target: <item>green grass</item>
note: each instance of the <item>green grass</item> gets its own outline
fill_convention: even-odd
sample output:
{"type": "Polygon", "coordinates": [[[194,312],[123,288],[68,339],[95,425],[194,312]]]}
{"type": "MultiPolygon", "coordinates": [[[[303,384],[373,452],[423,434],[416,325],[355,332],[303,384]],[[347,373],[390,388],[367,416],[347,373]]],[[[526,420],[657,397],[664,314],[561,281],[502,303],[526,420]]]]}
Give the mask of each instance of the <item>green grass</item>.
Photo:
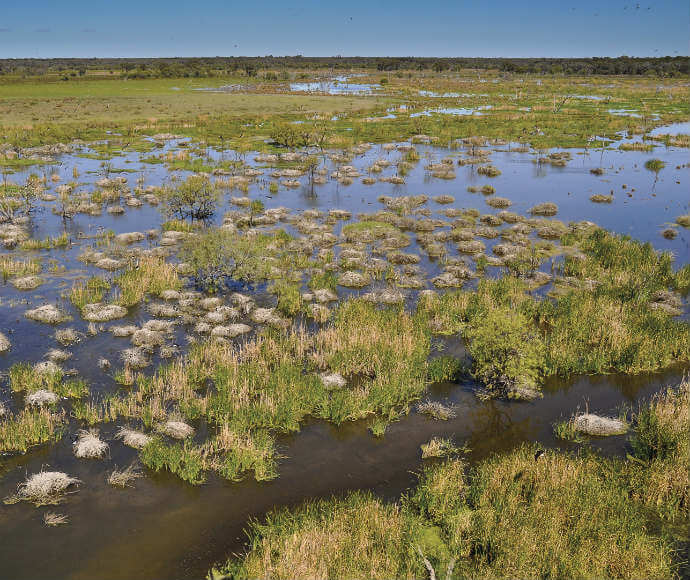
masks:
{"type": "Polygon", "coordinates": [[[42,268],[41,262],[35,259],[17,260],[8,255],[0,256],[0,271],[3,281],[5,281],[12,276],[19,276],[19,277],[38,274],[42,268]]]}
{"type": "Polygon", "coordinates": [[[229,138],[240,132],[247,118],[257,118],[265,115],[292,116],[294,112],[330,114],[341,111],[357,111],[375,106],[376,99],[356,97],[337,97],[279,94],[214,93],[195,89],[226,84],[234,79],[129,79],[87,80],[68,82],[44,82],[37,80],[2,84],[0,88],[0,116],[2,127],[11,134],[11,140],[22,145],[35,145],[58,141],[68,141],[74,138],[94,139],[105,136],[106,129],[122,133],[124,138],[160,132],[172,131],[200,134],[215,125],[212,131],[217,140],[219,133],[217,128],[229,138]]]}
{"type": "Polygon", "coordinates": [[[456,292],[420,300],[418,309],[435,331],[447,334],[462,333],[473,361],[472,372],[487,388],[499,394],[519,394],[523,388],[535,388],[545,376],[591,373],[623,372],[633,374],[661,369],[690,360],[690,325],[649,306],[657,292],[673,289],[686,290],[688,267],[674,272],[670,254],[657,254],[651,246],[597,229],[589,233],[564,237],[564,243],[574,244],[586,255],[584,260],[566,257],[561,267],[562,273],[582,282],[582,288],[567,289],[552,299],[538,299],[526,294],[527,284],[519,278],[510,275],[498,280],[482,280],[475,291],[456,292]],[[593,290],[586,289],[587,280],[597,281],[593,290]]]}
{"type": "Polygon", "coordinates": [[[672,577],[677,567],[672,539],[650,528],[647,511],[639,501],[630,501],[625,465],[589,454],[573,455],[547,452],[535,461],[533,446],[524,446],[517,450],[487,459],[471,469],[458,459],[425,468],[415,489],[394,504],[387,504],[367,493],[352,493],[345,497],[307,502],[298,508],[273,510],[264,520],[250,522],[247,553],[210,572],[210,578],[302,577],[337,578],[425,578],[431,569],[440,578],[487,578],[672,577]]]}
{"type": "Polygon", "coordinates": [[[140,454],[141,461],[147,467],[155,471],[167,470],[190,484],[202,484],[205,480],[204,470],[205,463],[200,449],[188,441],[167,446],[160,438],[155,437],[144,447],[140,454]]]}
{"type": "Polygon", "coordinates": [[[142,256],[136,264],[131,265],[113,281],[119,289],[119,296],[117,301],[120,305],[128,307],[141,302],[147,294],[158,295],[166,289],[180,289],[182,284],[174,267],[163,259],[149,256],[142,256]]]}
{"type": "Polygon", "coordinates": [[[74,283],[69,294],[69,300],[80,310],[84,309],[84,305],[102,302],[106,293],[107,293],[111,286],[110,282],[100,277],[92,277],[85,281],[78,281],[74,283]]]}
{"type": "MultiPolygon", "coordinates": [[[[313,335],[301,330],[266,329],[240,348],[216,342],[202,343],[193,346],[187,356],[162,367],[152,376],[139,376],[131,393],[109,398],[107,406],[108,416],[140,420],[149,429],[167,418],[169,412],[177,411],[189,420],[203,418],[209,423],[209,438],[201,445],[199,465],[203,471],[215,471],[227,479],[238,480],[250,473],[257,481],[277,477],[277,453],[274,442],[276,434],[298,432],[307,417],[321,418],[337,424],[358,419],[381,419],[380,428],[406,411],[408,405],[422,395],[427,385],[430,339],[422,321],[399,308],[381,309],[364,300],[351,300],[339,305],[331,322],[313,335]],[[328,390],[319,376],[322,372],[341,373],[351,383],[345,388],[328,390]],[[209,379],[215,389],[200,392],[209,379]]],[[[180,474],[184,471],[176,458],[182,451],[158,442],[146,459],[147,466],[180,474]]]]}
{"type": "Polygon", "coordinates": [[[30,393],[42,389],[58,393],[63,378],[63,374],[59,369],[56,373],[44,372],[37,372],[32,364],[25,362],[20,362],[12,365],[8,371],[10,388],[15,392],[25,392],[30,393]]]}
{"type": "Polygon", "coordinates": [[[0,453],[25,453],[30,447],[44,443],[56,441],[61,437],[64,420],[64,416],[47,409],[25,409],[15,415],[0,420],[0,453]]]}
{"type": "Polygon", "coordinates": [[[289,317],[294,317],[300,310],[302,306],[302,301],[300,289],[300,285],[283,281],[274,283],[272,291],[278,296],[277,309],[283,314],[289,317]]]}
{"type": "Polygon", "coordinates": [[[58,236],[52,237],[47,237],[42,240],[32,239],[22,241],[19,245],[21,250],[29,251],[48,250],[67,247],[70,243],[69,235],[66,232],[58,236]]]}
{"type": "MultiPolygon", "coordinates": [[[[283,508],[270,512],[264,519],[251,521],[248,529],[249,543],[246,551],[210,572],[209,578],[289,578],[293,577],[344,578],[417,578],[430,576],[452,578],[669,578],[678,575],[682,554],[675,549],[688,538],[673,532],[685,524],[689,512],[688,437],[689,384],[686,380],[653,398],[634,417],[633,455],[626,460],[602,458],[587,450],[575,455],[548,451],[535,455],[536,447],[529,445],[483,460],[471,468],[458,458],[424,468],[415,487],[394,503],[386,503],[368,493],[355,492],[342,497],[309,501],[296,508],[283,508]]],[[[439,439],[433,450],[445,449],[445,442],[439,439]]]]}

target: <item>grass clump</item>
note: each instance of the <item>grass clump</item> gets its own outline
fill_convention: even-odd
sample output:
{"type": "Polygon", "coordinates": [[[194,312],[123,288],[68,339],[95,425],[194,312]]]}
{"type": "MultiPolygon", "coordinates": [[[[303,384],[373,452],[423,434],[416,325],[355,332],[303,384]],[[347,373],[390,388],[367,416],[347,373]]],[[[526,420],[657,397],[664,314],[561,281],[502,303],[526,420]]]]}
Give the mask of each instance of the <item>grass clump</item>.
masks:
{"type": "Polygon", "coordinates": [[[421,450],[422,459],[447,457],[448,456],[458,453],[460,449],[455,445],[451,439],[436,437],[435,437],[420,446],[421,450]]]}
{"type": "Polygon", "coordinates": [[[23,454],[32,446],[48,442],[56,441],[61,437],[64,420],[64,415],[44,408],[27,408],[15,415],[0,419],[0,453],[18,452],[23,454]]]}
{"type": "Polygon", "coordinates": [[[277,308],[280,312],[287,316],[292,317],[296,315],[300,310],[302,306],[302,299],[300,291],[300,286],[297,284],[284,281],[280,281],[273,285],[273,290],[277,295],[278,299],[277,308]]]}
{"type": "Polygon", "coordinates": [[[44,524],[48,527],[55,527],[69,523],[69,517],[64,514],[60,514],[53,512],[46,512],[43,517],[44,524]]]}
{"type": "Polygon", "coordinates": [[[121,488],[132,487],[132,482],[141,477],[142,477],[141,471],[135,464],[131,464],[126,468],[122,470],[116,469],[109,474],[107,480],[110,485],[121,488]]]}
{"type": "Polygon", "coordinates": [[[74,453],[77,458],[82,458],[101,459],[107,452],[109,448],[108,444],[100,439],[98,430],[94,429],[84,430],[79,431],[77,438],[73,445],[74,453]]]}
{"type": "Polygon", "coordinates": [[[448,405],[444,405],[442,402],[427,400],[417,404],[417,412],[428,416],[437,420],[447,420],[457,418],[457,413],[454,406],[448,405]]]}
{"type": "Polygon", "coordinates": [[[105,279],[98,277],[93,277],[85,281],[78,281],[74,283],[69,295],[70,300],[79,310],[83,310],[86,305],[102,302],[106,292],[110,289],[110,283],[105,279]]]}
{"type": "Polygon", "coordinates": [[[38,274],[43,269],[39,260],[16,260],[7,255],[4,255],[0,257],[0,273],[4,282],[9,278],[13,276],[24,277],[38,274]]]}
{"type": "Polygon", "coordinates": [[[66,473],[53,471],[42,471],[28,477],[18,488],[17,495],[10,498],[9,502],[20,501],[28,501],[37,506],[48,505],[54,505],[60,503],[70,487],[78,485],[81,480],[68,476],[66,473]]]}
{"type": "Polygon", "coordinates": [[[182,284],[174,267],[163,259],[151,256],[142,256],[136,264],[132,264],[113,281],[119,288],[118,304],[125,307],[132,306],[142,301],[146,294],[160,295],[164,291],[170,289],[180,290],[182,284]]]}
{"type": "Polygon", "coordinates": [[[168,471],[185,481],[192,484],[202,484],[205,480],[205,474],[206,464],[200,448],[195,446],[189,441],[171,445],[166,445],[159,437],[155,437],[141,449],[140,457],[143,464],[154,471],[168,471]]]}
{"type": "Polygon", "coordinates": [[[429,361],[428,366],[428,378],[430,382],[455,381],[460,377],[464,369],[462,362],[456,358],[451,356],[439,356],[429,361]]]}

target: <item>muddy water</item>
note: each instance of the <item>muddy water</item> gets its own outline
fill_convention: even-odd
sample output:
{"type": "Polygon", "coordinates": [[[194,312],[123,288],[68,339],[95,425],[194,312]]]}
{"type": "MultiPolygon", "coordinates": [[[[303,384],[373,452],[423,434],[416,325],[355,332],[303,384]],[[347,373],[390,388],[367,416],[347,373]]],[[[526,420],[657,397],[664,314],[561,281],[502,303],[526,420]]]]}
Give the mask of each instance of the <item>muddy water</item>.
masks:
{"type": "MultiPolygon", "coordinates": [[[[82,461],[73,457],[69,435],[55,446],[44,446],[24,456],[0,458],[0,497],[10,495],[27,475],[49,465],[82,479],[81,489],[53,510],[70,516],[68,526],[45,528],[41,517],[49,508],[37,509],[27,504],[0,505],[0,578],[193,578],[203,576],[211,564],[242,548],[242,530],[248,520],[278,506],[353,489],[370,489],[390,500],[414,483],[414,472],[422,466],[419,445],[434,436],[449,436],[471,448],[471,462],[530,440],[549,446],[573,448],[553,438],[552,423],[587,405],[593,412],[612,413],[678,380],[681,371],[638,377],[615,376],[578,378],[546,384],[544,398],[531,403],[479,402],[473,394],[473,385],[436,385],[429,396],[458,405],[458,419],[439,423],[413,413],[391,426],[383,439],[374,439],[360,422],[338,428],[322,423],[306,424],[300,434],[280,440],[282,459],[277,480],[268,483],[244,482],[236,485],[211,477],[205,486],[191,487],[170,476],[147,473],[131,489],[117,490],[105,482],[110,470],[127,465],[136,458],[135,452],[112,440],[116,425],[105,425],[101,432],[111,444],[111,456],[104,461],[82,461]]],[[[514,203],[510,210],[524,214],[534,204],[551,200],[559,205],[559,220],[591,220],[606,228],[650,242],[658,249],[673,251],[678,265],[690,260],[690,232],[680,227],[674,240],[663,239],[659,230],[690,210],[690,174],[687,149],[657,147],[653,153],[621,152],[614,147],[604,150],[571,150],[573,158],[565,168],[535,163],[536,154],[511,151],[506,145],[493,152],[490,161],[503,172],[494,179],[480,176],[472,166],[456,167],[456,180],[432,179],[423,167],[453,152],[432,146],[417,146],[422,159],[406,178],[406,184],[341,185],[332,180],[311,192],[302,177],[302,187],[268,195],[269,168],[250,189],[249,196],[262,199],[267,208],[283,206],[296,210],[337,208],[368,213],[382,209],[378,195],[455,195],[454,208],[476,207],[483,213],[499,212],[485,204],[483,195],[466,192],[467,186],[489,184],[514,203]],[[644,168],[644,162],[654,156],[667,162],[657,178],[644,168]],[[614,191],[613,204],[592,204],[589,195],[614,191]],[[590,168],[605,167],[604,176],[591,175],[590,168]]],[[[57,301],[75,317],[69,325],[85,333],[86,325],[60,294],[71,287],[75,277],[105,273],[78,261],[77,256],[94,241],[80,238],[106,228],[118,233],[156,228],[162,221],[157,208],[128,208],[124,216],[76,217],[65,225],[76,245],[70,249],[12,255],[56,260],[67,272],[58,274],[43,273],[46,283],[33,292],[19,292],[9,285],[0,286],[0,329],[9,336],[14,348],[0,357],[0,372],[19,361],[40,361],[47,349],[55,347],[54,328],[27,320],[22,313],[31,306],[57,301]]],[[[77,369],[96,394],[119,388],[110,377],[96,368],[95,360],[104,356],[116,365],[119,353],[130,341],[103,332],[68,348],[74,355],[64,366],[77,369]]],[[[87,191],[98,178],[100,161],[64,154],[55,166],[31,168],[10,178],[21,183],[30,172],[56,171],[68,183],[76,166],[87,191]]],[[[136,171],[124,174],[133,189],[138,176],[145,185],[159,185],[171,177],[165,166],[145,164],[136,152],[115,158],[112,165],[136,171]]],[[[64,225],[45,206],[33,219],[34,238],[62,233],[64,225]]],[[[350,162],[363,173],[376,159],[386,158],[394,163],[401,155],[375,147],[350,162]]],[[[625,449],[625,437],[592,441],[605,454],[619,454],[625,449]]],[[[23,405],[2,380],[0,398],[13,412],[23,405]]],[[[150,317],[143,308],[135,308],[117,324],[139,323],[150,317]]],[[[427,273],[438,272],[438,264],[423,255],[421,265],[427,273]]],[[[450,343],[445,351],[462,357],[462,346],[450,343]]],[[[214,158],[232,158],[232,152],[210,152],[214,158]]],[[[444,207],[428,201],[435,218],[444,207]]],[[[175,340],[184,351],[184,333],[180,329],[175,340]]],[[[228,203],[218,213],[218,221],[226,209],[236,209],[228,203]]],[[[175,150],[179,144],[174,141],[162,148],[175,150]]],[[[485,241],[488,250],[501,239],[485,241]]],[[[381,175],[394,174],[390,166],[381,175]]]]}
{"type": "MultiPolygon", "coordinates": [[[[438,385],[430,392],[432,398],[458,405],[458,418],[442,423],[414,413],[391,425],[384,438],[373,438],[362,423],[347,424],[339,429],[319,422],[305,426],[300,434],[281,440],[280,478],[270,483],[243,482],[237,485],[215,479],[200,487],[187,486],[171,476],[149,474],[135,483],[135,487],[119,491],[105,483],[106,472],[116,465],[124,466],[134,459],[134,451],[113,444],[111,457],[104,461],[81,461],[73,458],[68,437],[54,448],[45,448],[6,463],[2,487],[5,494],[22,480],[26,474],[47,465],[57,466],[84,481],[78,492],[70,495],[62,505],[52,509],[70,516],[70,524],[56,528],[44,527],[41,516],[48,508],[37,509],[21,504],[3,506],[0,512],[0,578],[68,578],[72,579],[109,578],[201,578],[212,563],[242,549],[245,538],[241,532],[247,520],[277,506],[294,504],[311,497],[320,497],[356,489],[369,489],[390,500],[415,483],[415,474],[422,466],[419,446],[434,436],[453,437],[456,442],[470,446],[469,461],[476,461],[492,453],[508,450],[526,441],[572,450],[578,446],[554,440],[551,424],[586,404],[592,412],[613,413],[622,405],[629,405],[680,379],[679,371],[638,377],[616,376],[575,378],[565,382],[555,381],[546,385],[543,399],[531,403],[481,402],[472,393],[472,385],[438,385]]],[[[591,445],[606,454],[621,454],[625,448],[624,436],[592,441],[591,445]]],[[[104,429],[106,438],[114,428],[104,429]]]]}

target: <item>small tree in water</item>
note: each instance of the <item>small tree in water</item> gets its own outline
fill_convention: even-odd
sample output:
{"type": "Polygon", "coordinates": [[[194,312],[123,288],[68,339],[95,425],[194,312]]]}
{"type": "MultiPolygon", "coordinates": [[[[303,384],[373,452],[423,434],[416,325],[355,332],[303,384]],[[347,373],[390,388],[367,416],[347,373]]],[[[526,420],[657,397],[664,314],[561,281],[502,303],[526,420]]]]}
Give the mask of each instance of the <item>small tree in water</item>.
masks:
{"type": "Polygon", "coordinates": [[[250,225],[254,226],[254,217],[261,214],[264,210],[264,203],[260,200],[252,200],[249,206],[250,216],[250,225]]]}
{"type": "Polygon", "coordinates": [[[190,177],[176,188],[167,189],[163,194],[164,210],[168,217],[173,218],[199,220],[206,220],[214,215],[220,196],[219,188],[207,177],[195,175],[190,177]]]}
{"type": "Polygon", "coordinates": [[[226,278],[247,282],[255,282],[267,279],[269,269],[268,262],[264,259],[270,252],[267,246],[272,237],[264,235],[251,237],[217,228],[211,228],[203,234],[185,241],[180,250],[180,258],[191,266],[198,285],[211,292],[218,291],[223,285],[226,278]]]}
{"type": "Polygon", "coordinates": [[[314,180],[315,172],[319,165],[319,159],[315,156],[311,155],[305,159],[303,168],[309,177],[310,191],[311,195],[314,196],[314,180]]]}

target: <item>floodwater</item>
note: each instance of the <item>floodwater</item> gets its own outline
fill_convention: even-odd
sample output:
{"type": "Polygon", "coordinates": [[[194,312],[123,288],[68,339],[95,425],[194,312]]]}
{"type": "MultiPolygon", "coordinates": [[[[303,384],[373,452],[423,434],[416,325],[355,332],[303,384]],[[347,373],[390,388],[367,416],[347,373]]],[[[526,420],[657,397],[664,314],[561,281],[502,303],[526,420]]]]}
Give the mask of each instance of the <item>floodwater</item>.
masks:
{"type": "MultiPolygon", "coordinates": [[[[68,438],[55,447],[43,448],[7,462],[2,488],[7,494],[26,476],[46,465],[57,466],[84,482],[78,492],[69,496],[63,505],[51,509],[70,515],[70,524],[51,529],[43,525],[42,514],[47,508],[36,509],[27,504],[3,506],[0,530],[0,578],[139,579],[202,578],[211,564],[243,549],[243,528],[246,522],[277,506],[293,505],[304,500],[359,489],[369,489],[390,501],[415,483],[415,474],[422,466],[419,446],[434,436],[450,437],[472,450],[467,460],[476,461],[491,453],[507,451],[524,442],[537,442],[545,446],[575,449],[578,445],[561,442],[552,437],[552,423],[569,417],[573,410],[587,406],[593,412],[615,414],[621,405],[629,405],[682,378],[679,371],[650,376],[578,377],[546,384],[544,398],[531,403],[481,402],[472,393],[472,385],[435,385],[429,396],[457,405],[458,418],[442,423],[414,413],[391,425],[383,438],[373,438],[362,423],[347,424],[339,429],[319,422],[305,426],[299,434],[279,440],[280,452],[286,457],[279,463],[280,478],[268,483],[247,482],[232,484],[213,477],[203,486],[193,488],[168,475],[150,475],[135,482],[135,488],[117,489],[107,484],[104,474],[116,465],[123,467],[135,458],[135,451],[113,444],[111,457],[104,461],[86,461],[73,458],[68,438]]],[[[606,454],[619,455],[626,449],[624,436],[592,441],[592,446],[606,454]]],[[[107,439],[114,431],[113,427],[102,430],[107,439]]]]}
{"type": "Polygon", "coordinates": [[[492,105],[486,105],[473,108],[445,107],[441,108],[428,109],[410,114],[410,117],[429,116],[435,113],[462,116],[468,116],[472,115],[479,116],[484,115],[481,111],[491,109],[492,105]]]}
{"type": "MultiPolygon", "coordinates": [[[[124,491],[107,484],[107,473],[136,459],[136,452],[113,440],[116,424],[102,425],[102,435],[110,444],[110,456],[104,461],[77,460],[73,455],[68,434],[59,444],[37,447],[25,455],[0,457],[0,497],[9,496],[26,476],[45,467],[58,468],[82,480],[83,484],[58,507],[37,509],[26,503],[0,506],[0,578],[201,578],[212,564],[243,548],[245,522],[275,507],[354,489],[369,489],[390,500],[415,483],[414,473],[422,467],[419,445],[434,436],[451,437],[470,448],[470,462],[529,441],[570,450],[577,446],[554,439],[551,425],[587,405],[592,412],[610,414],[680,380],[683,368],[652,375],[584,377],[548,381],[542,399],[527,403],[477,400],[472,383],[433,385],[429,398],[457,405],[458,418],[443,423],[412,413],[390,427],[383,438],[374,438],[360,421],[339,427],[319,422],[307,423],[299,434],[280,439],[279,479],[265,484],[247,480],[236,485],[211,476],[204,486],[192,487],[169,475],[148,473],[124,491]],[[69,515],[69,524],[55,528],[44,527],[42,517],[48,509],[69,515]]],[[[468,193],[467,186],[493,185],[497,195],[513,200],[510,210],[525,215],[531,206],[548,200],[558,204],[560,221],[592,220],[602,227],[646,241],[675,255],[677,266],[690,261],[690,230],[679,227],[676,239],[666,239],[659,233],[680,215],[690,213],[690,172],[687,149],[659,146],[652,152],[623,152],[613,143],[607,149],[571,150],[572,159],[564,168],[538,162],[542,154],[518,152],[508,145],[494,146],[490,162],[503,172],[493,179],[477,174],[475,166],[455,166],[455,180],[434,179],[424,166],[458,152],[430,145],[417,145],[421,160],[400,185],[388,183],[342,185],[334,180],[316,187],[313,196],[303,176],[301,187],[268,194],[269,168],[250,186],[249,197],[262,199],[267,209],[284,206],[294,210],[338,208],[366,214],[384,208],[376,199],[381,195],[454,195],[451,205],[426,204],[436,218],[446,208],[477,208],[483,213],[497,214],[481,193],[468,193]],[[657,175],[643,168],[647,159],[661,158],[667,166],[657,175]],[[592,194],[615,192],[612,204],[594,204],[588,200],[592,194]],[[593,175],[589,170],[602,167],[604,175],[593,175]]],[[[56,346],[53,327],[26,320],[25,309],[57,300],[75,319],[68,324],[84,334],[87,326],[68,302],[60,297],[78,276],[103,275],[101,271],[76,259],[94,240],[84,238],[106,228],[121,233],[159,227],[162,220],[157,207],[126,208],[126,215],[76,216],[64,226],[45,203],[33,220],[33,238],[57,235],[66,227],[75,245],[70,249],[31,253],[12,252],[13,257],[39,256],[66,268],[65,273],[43,273],[46,282],[33,292],[22,292],[7,284],[0,287],[0,330],[9,336],[14,348],[0,356],[0,370],[6,371],[15,361],[39,362],[47,350],[56,346]]],[[[65,363],[88,381],[94,394],[118,389],[111,377],[95,367],[94,360],[107,357],[117,368],[119,353],[130,341],[102,332],[68,348],[74,356],[65,363]]],[[[75,165],[87,192],[102,175],[100,161],[71,154],[59,156],[51,166],[35,166],[9,177],[20,183],[31,173],[59,173],[62,183],[71,181],[75,165]]],[[[142,163],[143,154],[131,152],[113,159],[113,167],[133,171],[124,174],[133,190],[139,177],[144,188],[171,180],[165,165],[142,163]]],[[[392,161],[378,176],[395,175],[394,163],[402,153],[375,146],[349,162],[363,174],[378,158],[392,161]]],[[[625,453],[625,436],[590,442],[605,454],[625,453]]],[[[0,386],[0,398],[12,412],[22,406],[3,380],[0,386]]],[[[139,323],[151,315],[139,306],[116,324],[139,323]]],[[[449,340],[443,352],[465,357],[462,343],[449,340]]],[[[422,268],[431,275],[439,270],[439,265],[422,253],[422,268]]],[[[234,152],[207,152],[213,159],[233,159],[234,152]]],[[[179,149],[179,142],[174,139],[153,153],[179,149]]],[[[184,352],[184,330],[178,327],[176,341],[184,352]]],[[[228,203],[218,213],[217,221],[233,206],[228,203]]],[[[488,252],[497,240],[484,240],[488,252]]],[[[259,294],[258,303],[275,299],[259,294]]],[[[337,166],[325,160],[330,172],[337,166]]]]}
{"type": "Polygon", "coordinates": [[[353,76],[338,76],[331,79],[307,82],[294,82],[290,83],[290,91],[295,92],[322,93],[333,95],[371,95],[382,88],[380,84],[366,83],[354,83],[349,80],[353,76]]]}

